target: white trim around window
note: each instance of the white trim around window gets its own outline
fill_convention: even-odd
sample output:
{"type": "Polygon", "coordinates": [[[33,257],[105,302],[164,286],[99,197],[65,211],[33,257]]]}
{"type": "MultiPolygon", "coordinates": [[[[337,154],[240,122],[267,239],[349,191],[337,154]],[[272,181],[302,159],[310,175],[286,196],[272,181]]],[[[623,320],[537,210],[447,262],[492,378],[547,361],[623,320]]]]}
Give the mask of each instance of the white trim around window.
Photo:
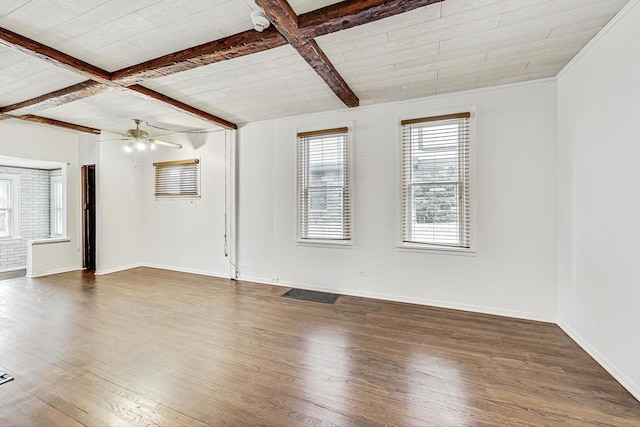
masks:
{"type": "Polygon", "coordinates": [[[0,241],[16,240],[20,238],[20,175],[0,174],[0,241]]]}
{"type": "Polygon", "coordinates": [[[189,198],[193,199],[200,198],[200,159],[189,159],[183,160],[159,162],[153,163],[155,171],[154,174],[154,195],[156,199],[165,198],[189,198]]]}
{"type": "Polygon", "coordinates": [[[408,118],[400,121],[401,188],[400,201],[400,241],[398,246],[400,250],[416,250],[458,254],[462,255],[475,253],[475,242],[473,236],[472,194],[471,183],[472,172],[471,131],[472,109],[464,109],[451,113],[408,118]]]}
{"type": "Polygon", "coordinates": [[[351,159],[352,133],[350,127],[339,127],[301,132],[297,134],[297,243],[303,245],[348,246],[352,244],[351,223],[352,214],[351,177],[351,159]]]}
{"type": "Polygon", "coordinates": [[[66,235],[66,218],[64,181],[62,176],[52,176],[50,179],[50,237],[60,238],[66,235]]]}

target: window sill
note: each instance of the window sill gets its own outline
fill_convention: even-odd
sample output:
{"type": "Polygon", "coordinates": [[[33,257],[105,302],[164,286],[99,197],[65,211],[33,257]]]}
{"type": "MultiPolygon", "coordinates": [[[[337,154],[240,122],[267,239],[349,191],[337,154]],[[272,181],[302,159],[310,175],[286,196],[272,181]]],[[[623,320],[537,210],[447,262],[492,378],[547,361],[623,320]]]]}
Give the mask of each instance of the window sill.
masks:
{"type": "Polygon", "coordinates": [[[60,237],[56,237],[54,238],[50,238],[31,240],[28,242],[32,245],[40,245],[44,244],[61,243],[70,242],[70,238],[60,237]]]}
{"type": "Polygon", "coordinates": [[[403,252],[419,252],[446,255],[471,256],[477,256],[477,251],[473,248],[468,248],[446,247],[423,244],[412,244],[402,243],[397,246],[398,251],[403,252]]]}
{"type": "Polygon", "coordinates": [[[306,239],[302,240],[297,240],[296,243],[297,246],[325,247],[338,248],[349,248],[353,245],[352,241],[348,241],[334,240],[336,241],[328,240],[321,240],[306,239]]]}

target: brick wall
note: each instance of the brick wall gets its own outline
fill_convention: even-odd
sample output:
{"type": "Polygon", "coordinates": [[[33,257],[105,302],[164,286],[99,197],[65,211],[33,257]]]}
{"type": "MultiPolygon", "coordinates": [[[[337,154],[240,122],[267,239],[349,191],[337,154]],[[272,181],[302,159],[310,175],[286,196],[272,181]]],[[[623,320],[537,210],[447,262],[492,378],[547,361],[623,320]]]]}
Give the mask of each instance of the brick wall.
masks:
{"type": "Polygon", "coordinates": [[[0,271],[26,267],[27,240],[39,239],[48,237],[50,230],[50,180],[52,175],[61,175],[61,170],[52,171],[17,168],[0,166],[0,174],[16,175],[20,176],[20,239],[3,242],[0,239],[0,271]]]}

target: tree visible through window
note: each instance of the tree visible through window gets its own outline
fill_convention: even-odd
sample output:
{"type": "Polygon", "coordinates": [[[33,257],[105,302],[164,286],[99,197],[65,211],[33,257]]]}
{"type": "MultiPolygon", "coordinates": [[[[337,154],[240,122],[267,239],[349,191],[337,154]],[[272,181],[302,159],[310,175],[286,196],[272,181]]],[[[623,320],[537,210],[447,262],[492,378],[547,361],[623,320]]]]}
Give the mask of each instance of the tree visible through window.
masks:
{"type": "Polygon", "coordinates": [[[298,199],[299,235],[300,239],[321,240],[350,240],[350,205],[349,182],[348,128],[341,128],[302,133],[298,133],[298,199]]]}
{"type": "Polygon", "coordinates": [[[402,147],[403,159],[403,242],[407,243],[470,248],[469,147],[469,124],[470,112],[451,115],[402,121],[403,133],[403,143],[402,147]]]}

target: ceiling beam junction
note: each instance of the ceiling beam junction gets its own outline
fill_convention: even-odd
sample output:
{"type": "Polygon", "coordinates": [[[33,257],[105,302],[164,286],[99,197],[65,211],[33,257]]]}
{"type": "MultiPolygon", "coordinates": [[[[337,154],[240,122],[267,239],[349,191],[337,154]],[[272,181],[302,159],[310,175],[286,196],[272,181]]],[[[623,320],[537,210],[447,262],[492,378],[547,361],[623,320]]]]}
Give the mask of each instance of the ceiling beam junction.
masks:
{"type": "Polygon", "coordinates": [[[261,7],[269,20],[284,37],[292,47],[294,47],[303,58],[309,64],[346,106],[351,107],[355,107],[359,105],[359,99],[340,75],[328,58],[313,38],[307,38],[300,30],[298,23],[298,17],[286,0],[255,0],[257,5],[261,7]]]}
{"type": "Polygon", "coordinates": [[[61,127],[69,128],[74,125],[78,129],[94,129],[87,127],[38,116],[31,114],[101,93],[110,88],[116,88],[127,91],[156,100],[197,118],[208,121],[227,129],[237,129],[237,125],[221,118],[166,96],[150,90],[146,91],[131,89],[111,80],[113,74],[38,42],[0,27],[0,43],[29,55],[43,59],[60,67],[74,71],[90,78],[89,80],[21,102],[0,108],[0,113],[4,114],[11,113],[11,118],[29,116],[26,120],[54,125],[58,122],[61,127]]]}

